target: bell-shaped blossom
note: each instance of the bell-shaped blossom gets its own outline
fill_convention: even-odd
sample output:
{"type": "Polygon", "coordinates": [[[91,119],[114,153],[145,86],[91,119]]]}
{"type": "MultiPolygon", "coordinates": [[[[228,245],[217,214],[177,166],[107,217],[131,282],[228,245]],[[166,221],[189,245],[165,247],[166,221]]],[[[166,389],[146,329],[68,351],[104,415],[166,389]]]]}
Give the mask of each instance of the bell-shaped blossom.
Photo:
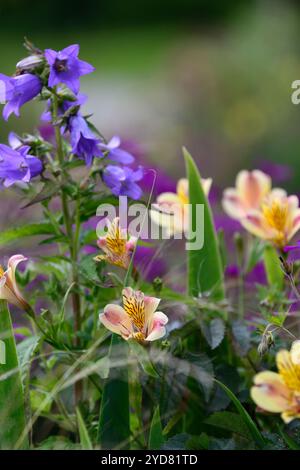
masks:
{"type": "Polygon", "coordinates": [[[68,127],[71,137],[72,152],[80,158],[85,160],[87,165],[90,166],[92,163],[94,157],[102,157],[102,153],[99,147],[100,140],[89,127],[86,120],[79,114],[74,116],[70,117],[68,127]]]}
{"type": "Polygon", "coordinates": [[[101,142],[99,146],[100,148],[103,152],[107,152],[107,158],[118,163],[120,163],[124,165],[128,165],[134,162],[134,157],[127,151],[120,148],[121,144],[121,139],[117,136],[113,136],[111,140],[106,144],[102,142],[101,142]]]}
{"type": "Polygon", "coordinates": [[[122,336],[125,340],[134,339],[140,342],[149,341],[153,341],[161,338],[166,335],[166,330],[165,326],[168,321],[168,317],[162,312],[156,311],[161,300],[154,297],[145,296],[143,292],[139,291],[134,291],[131,287],[127,287],[122,290],[123,300],[123,306],[112,304],[108,304],[105,308],[103,313],[99,317],[102,324],[112,332],[122,336]]]}
{"type": "Polygon", "coordinates": [[[263,410],[273,413],[280,413],[283,420],[287,423],[291,422],[293,419],[300,418],[300,341],[295,341],[292,346],[291,351],[282,350],[277,353],[276,360],[278,372],[264,371],[255,375],[254,380],[254,385],[251,389],[251,396],[254,402],[263,410]]]}
{"type": "Polygon", "coordinates": [[[97,242],[98,246],[104,253],[104,255],[98,255],[95,259],[96,261],[100,261],[104,260],[109,263],[126,269],[128,268],[131,259],[132,253],[135,248],[137,242],[137,238],[129,235],[127,229],[120,229],[120,221],[117,216],[111,223],[108,219],[107,222],[107,231],[106,235],[99,238],[97,242]]]}
{"type": "Polygon", "coordinates": [[[19,181],[27,183],[34,177],[40,174],[43,168],[41,161],[36,157],[28,154],[30,147],[28,146],[22,146],[17,150],[0,143],[0,179],[4,187],[8,187],[19,181]]]}
{"type": "Polygon", "coordinates": [[[11,257],[8,262],[8,266],[6,271],[0,266],[0,300],[6,300],[7,302],[16,306],[23,310],[28,310],[28,305],[19,290],[16,280],[15,272],[17,267],[19,263],[28,260],[24,256],[19,254],[11,257]]]}
{"type": "Polygon", "coordinates": [[[131,198],[136,200],[140,198],[142,194],[142,191],[140,187],[137,183],[143,178],[144,173],[142,167],[139,167],[136,171],[128,167],[120,167],[113,165],[108,165],[105,169],[103,173],[103,179],[105,184],[110,188],[112,193],[117,196],[127,196],[131,198]]]}
{"type": "Polygon", "coordinates": [[[42,88],[42,81],[35,75],[27,73],[13,77],[9,77],[0,73],[0,81],[3,86],[0,88],[4,88],[4,100],[6,103],[3,110],[3,116],[6,121],[9,117],[12,113],[19,117],[20,115],[20,107],[27,102],[31,100],[39,94],[42,88]]]}
{"type": "Polygon", "coordinates": [[[259,170],[248,171],[244,170],[239,172],[236,178],[236,184],[235,188],[228,188],[224,191],[222,203],[224,209],[227,214],[234,219],[239,220],[244,217],[245,217],[249,210],[258,209],[264,199],[271,190],[271,178],[266,174],[259,170]]]}
{"type": "Polygon", "coordinates": [[[55,51],[51,49],[45,49],[45,56],[50,68],[50,72],[48,82],[49,87],[53,87],[59,84],[63,83],[76,94],[78,93],[80,86],[80,77],[90,73],[95,70],[93,66],[86,62],[78,59],[79,49],[79,45],[74,44],[60,51],[55,51]]]}

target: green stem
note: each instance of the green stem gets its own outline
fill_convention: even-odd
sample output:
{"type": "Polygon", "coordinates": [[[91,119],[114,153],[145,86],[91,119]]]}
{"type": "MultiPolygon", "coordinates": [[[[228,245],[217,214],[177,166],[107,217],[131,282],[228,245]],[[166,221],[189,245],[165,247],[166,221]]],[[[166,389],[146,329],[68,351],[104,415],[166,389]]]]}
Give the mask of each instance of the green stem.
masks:
{"type": "MultiPolygon", "coordinates": [[[[60,165],[61,175],[60,174],[61,186],[61,197],[63,216],[67,234],[69,241],[69,247],[72,264],[72,281],[74,285],[71,297],[74,316],[75,342],[76,347],[80,347],[80,341],[77,334],[80,330],[81,326],[81,306],[79,290],[78,261],[79,243],[80,227],[79,196],[76,201],[76,227],[74,236],[73,237],[72,220],[69,212],[68,199],[64,187],[65,180],[64,157],[61,132],[59,126],[55,124],[55,131],[57,151],[57,158],[60,165]]],[[[79,403],[82,393],[82,383],[79,381],[75,383],[75,406],[79,403]]],[[[58,100],[54,91],[53,98],[53,121],[56,122],[58,115],[58,100]]]]}

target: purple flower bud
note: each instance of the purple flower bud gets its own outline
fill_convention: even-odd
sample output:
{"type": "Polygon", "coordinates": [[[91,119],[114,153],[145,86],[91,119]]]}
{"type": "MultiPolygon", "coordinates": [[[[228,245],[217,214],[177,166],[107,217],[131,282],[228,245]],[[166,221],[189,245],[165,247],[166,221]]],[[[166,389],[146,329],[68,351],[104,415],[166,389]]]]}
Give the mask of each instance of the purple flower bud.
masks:
{"type": "Polygon", "coordinates": [[[0,82],[4,83],[5,93],[4,99],[6,104],[3,110],[3,116],[6,121],[12,113],[19,117],[20,113],[20,107],[27,102],[31,100],[39,94],[42,88],[42,84],[40,80],[37,76],[31,74],[27,74],[19,75],[15,77],[9,77],[3,74],[0,74],[0,82]]]}
{"type": "Polygon", "coordinates": [[[137,182],[143,178],[144,172],[142,167],[140,167],[136,170],[127,167],[121,168],[117,166],[108,165],[103,173],[103,179],[105,183],[111,190],[113,194],[117,196],[122,195],[127,196],[135,200],[140,198],[142,194],[142,189],[138,186],[137,182]]]}
{"type": "Polygon", "coordinates": [[[78,93],[80,85],[79,77],[90,73],[94,71],[94,67],[78,58],[79,50],[79,45],[72,45],[60,51],[55,51],[51,49],[45,49],[45,57],[50,67],[50,73],[48,81],[48,85],[51,87],[63,83],[75,93],[78,93]]]}
{"type": "Polygon", "coordinates": [[[23,59],[16,64],[16,67],[19,72],[28,72],[32,71],[44,63],[44,59],[42,55],[32,55],[23,59]]]}

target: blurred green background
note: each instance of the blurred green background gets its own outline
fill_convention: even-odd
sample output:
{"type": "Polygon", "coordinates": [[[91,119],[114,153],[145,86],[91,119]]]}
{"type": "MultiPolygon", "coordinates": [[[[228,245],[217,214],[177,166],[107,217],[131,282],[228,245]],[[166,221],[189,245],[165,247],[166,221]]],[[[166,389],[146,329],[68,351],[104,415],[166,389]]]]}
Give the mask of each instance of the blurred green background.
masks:
{"type": "MultiPolygon", "coordinates": [[[[138,143],[151,164],[160,166],[176,179],[183,175],[184,169],[180,148],[185,145],[195,157],[204,176],[212,176],[216,185],[222,188],[233,184],[236,173],[243,167],[256,167],[261,159],[291,165],[294,173],[288,189],[298,192],[300,138],[299,133],[300,108],[291,103],[291,83],[300,77],[299,4],[295,1],[172,0],[132,1],[112,0],[108,2],[93,0],[66,2],[59,0],[46,1],[26,0],[2,0],[0,8],[1,18],[0,44],[1,72],[8,74],[13,73],[16,62],[24,56],[22,43],[24,35],[42,48],[60,49],[72,43],[80,43],[81,57],[96,66],[96,72],[82,79],[82,90],[90,96],[85,108],[86,113],[94,113],[94,122],[108,138],[114,134],[138,143]]],[[[40,103],[24,105],[20,119],[12,117],[7,124],[2,122],[0,132],[1,141],[6,142],[8,132],[13,129],[18,132],[29,131],[39,125],[40,103]]]]}

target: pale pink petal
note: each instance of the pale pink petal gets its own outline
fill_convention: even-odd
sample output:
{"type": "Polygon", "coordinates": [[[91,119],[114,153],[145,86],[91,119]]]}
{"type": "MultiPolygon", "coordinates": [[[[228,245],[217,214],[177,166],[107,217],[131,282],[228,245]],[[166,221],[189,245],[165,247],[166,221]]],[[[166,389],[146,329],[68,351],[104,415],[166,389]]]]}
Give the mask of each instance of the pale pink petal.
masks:
{"type": "Polygon", "coordinates": [[[264,221],[262,213],[258,211],[251,211],[243,218],[240,221],[244,228],[254,235],[260,238],[265,239],[271,239],[273,234],[273,231],[266,228],[264,224],[264,221]]]}
{"type": "Polygon", "coordinates": [[[244,170],[239,172],[236,179],[236,186],[238,193],[246,207],[250,209],[255,209],[259,207],[264,197],[267,195],[271,188],[271,180],[269,176],[259,170],[249,171],[244,170]]]}
{"type": "Polygon", "coordinates": [[[150,328],[149,329],[149,333],[147,337],[144,339],[147,341],[153,341],[159,339],[164,336],[165,336],[166,332],[166,330],[165,326],[168,322],[168,317],[162,312],[155,312],[153,316],[152,324],[150,328]]]}
{"type": "Polygon", "coordinates": [[[9,295],[10,299],[11,300],[7,299],[9,302],[14,304],[23,309],[27,304],[20,291],[17,284],[15,276],[15,272],[17,267],[20,262],[27,261],[27,258],[20,254],[10,257],[8,262],[8,266],[7,270],[5,274],[7,278],[6,284],[4,288],[5,290],[6,288],[13,293],[9,295]]]}
{"type": "Polygon", "coordinates": [[[189,197],[189,186],[187,178],[182,178],[178,181],[176,189],[178,197],[179,197],[182,203],[188,203],[189,197]]]}
{"type": "Polygon", "coordinates": [[[280,188],[273,188],[268,197],[271,200],[277,199],[278,200],[285,200],[287,196],[287,192],[284,189],[280,188]]]}
{"type": "Polygon", "coordinates": [[[300,209],[298,209],[294,211],[290,229],[288,235],[288,242],[300,229],[300,209]]]}
{"type": "Polygon", "coordinates": [[[201,181],[203,189],[204,192],[206,196],[208,196],[211,188],[212,182],[212,178],[202,178],[201,181]]]}
{"type": "Polygon", "coordinates": [[[254,385],[251,389],[251,396],[254,402],[261,408],[269,412],[281,413],[289,409],[290,403],[291,393],[285,384],[281,376],[277,373],[269,371],[265,371],[257,374],[254,379],[254,385]]]}
{"type": "Polygon", "coordinates": [[[125,311],[121,306],[113,304],[108,304],[105,308],[103,313],[98,316],[102,324],[108,329],[114,333],[121,335],[124,339],[128,339],[132,336],[133,330],[132,323],[129,317],[125,311]]]}
{"type": "Polygon", "coordinates": [[[146,324],[149,320],[152,320],[154,312],[155,312],[159,304],[161,299],[154,297],[146,296],[144,297],[145,311],[145,320],[146,324]]]}
{"type": "Polygon", "coordinates": [[[234,188],[227,188],[224,192],[223,194],[222,205],[225,212],[232,218],[238,220],[245,216],[246,214],[246,210],[245,206],[236,189],[234,188]]]}
{"type": "Polygon", "coordinates": [[[182,204],[181,200],[180,199],[177,194],[170,192],[166,192],[161,194],[157,197],[157,204],[160,206],[164,206],[165,209],[169,208],[167,207],[170,206],[177,205],[181,206],[182,204]]]}
{"type": "Polygon", "coordinates": [[[137,243],[137,238],[132,236],[126,243],[126,251],[128,252],[132,252],[134,250],[137,243]]]}

